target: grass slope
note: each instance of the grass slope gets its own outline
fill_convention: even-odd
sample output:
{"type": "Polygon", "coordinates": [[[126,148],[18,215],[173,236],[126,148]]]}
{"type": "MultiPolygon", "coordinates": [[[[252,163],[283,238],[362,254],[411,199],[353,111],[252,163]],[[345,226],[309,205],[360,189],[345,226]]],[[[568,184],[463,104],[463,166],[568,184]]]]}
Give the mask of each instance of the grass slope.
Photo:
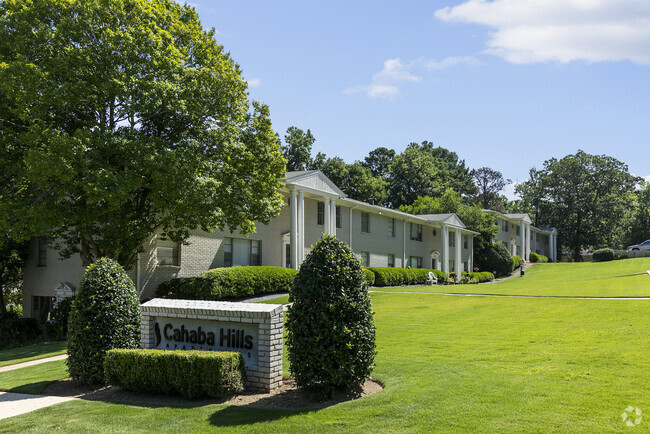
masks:
{"type": "MultiPolygon", "coordinates": [[[[61,429],[68,431],[148,431],[153,428],[168,431],[204,431],[216,428],[242,432],[367,431],[454,431],[581,432],[622,431],[627,428],[621,420],[621,414],[628,405],[650,410],[650,360],[647,356],[650,352],[650,300],[585,300],[451,297],[426,294],[377,294],[372,296],[376,316],[378,352],[375,376],[385,383],[387,389],[370,397],[315,411],[266,410],[218,405],[167,407],[153,405],[75,401],[1,421],[0,431],[47,431],[61,429]]],[[[650,422],[643,420],[645,429],[650,422]]]]}
{"type": "Polygon", "coordinates": [[[49,362],[4,372],[0,372],[0,391],[34,394],[40,394],[51,384],[59,380],[64,379],[69,377],[65,360],[60,360],[49,362]]]}
{"type": "Polygon", "coordinates": [[[524,277],[514,277],[501,282],[488,284],[470,285],[376,288],[377,290],[431,292],[467,293],[511,295],[560,296],[609,297],[650,297],[650,277],[646,272],[650,267],[650,258],[635,258],[616,261],[597,263],[563,263],[535,264],[527,269],[524,277]]]}
{"type": "Polygon", "coordinates": [[[53,342],[44,342],[0,351],[0,367],[54,356],[66,353],[66,347],[67,343],[64,341],[55,341],[53,342]]]}

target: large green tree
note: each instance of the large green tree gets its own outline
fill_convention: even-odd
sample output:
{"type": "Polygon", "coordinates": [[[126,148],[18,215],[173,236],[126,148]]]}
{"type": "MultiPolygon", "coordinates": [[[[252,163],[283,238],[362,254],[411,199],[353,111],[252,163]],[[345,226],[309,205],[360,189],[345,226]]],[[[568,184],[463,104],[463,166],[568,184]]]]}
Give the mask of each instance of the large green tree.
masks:
{"type": "Polygon", "coordinates": [[[1,192],[0,225],[11,228],[12,238],[23,239],[44,232],[59,241],[64,257],[79,252],[85,265],[100,257],[112,257],[128,268],[145,241],[156,231],[177,242],[187,238],[191,229],[239,228],[244,232],[254,231],[254,221],[267,222],[279,212],[283,202],[278,192],[285,165],[278,140],[271,127],[268,107],[248,100],[247,86],[239,67],[214,39],[215,30],[204,31],[194,8],[168,0],[43,0],[32,2],[5,0],[0,5],[0,146],[3,150],[0,172],[11,184],[1,192]]]}
{"type": "Polygon", "coordinates": [[[491,209],[499,211],[503,211],[502,197],[499,194],[507,184],[513,182],[509,179],[504,179],[502,173],[488,167],[482,167],[474,171],[474,178],[478,190],[476,198],[477,203],[484,209],[491,209]]]}
{"type": "Polygon", "coordinates": [[[311,151],[315,138],[308,129],[306,132],[296,127],[292,126],[287,129],[285,136],[285,145],[282,146],[282,151],[287,161],[286,171],[301,171],[310,169],[312,165],[311,151]]]}
{"type": "Polygon", "coordinates": [[[634,193],[634,199],[630,204],[630,211],[628,215],[626,230],[621,231],[621,240],[620,238],[621,247],[626,247],[650,239],[650,182],[643,182],[639,189],[634,193]]]}
{"type": "Polygon", "coordinates": [[[27,250],[27,244],[17,242],[6,235],[0,238],[0,320],[6,313],[7,304],[21,304],[22,292],[22,270],[25,261],[27,250]]]}
{"type": "Polygon", "coordinates": [[[389,179],[389,203],[396,208],[403,205],[410,205],[420,196],[440,197],[449,187],[464,196],[470,196],[475,194],[477,190],[472,177],[474,172],[465,166],[464,160],[459,160],[456,153],[440,147],[434,147],[432,143],[426,141],[421,144],[413,143],[409,144],[403,152],[395,156],[389,167],[390,174],[389,179]]]}
{"type": "Polygon", "coordinates": [[[558,244],[565,247],[576,261],[581,259],[581,249],[588,247],[599,247],[612,245],[621,229],[620,223],[634,197],[635,186],[640,180],[629,173],[627,165],[610,156],[602,155],[591,155],[579,150],[576,154],[568,155],[560,159],[552,158],[544,162],[543,169],[530,169],[530,179],[518,185],[515,190],[522,198],[523,206],[531,211],[535,225],[556,227],[558,231],[558,244]]]}

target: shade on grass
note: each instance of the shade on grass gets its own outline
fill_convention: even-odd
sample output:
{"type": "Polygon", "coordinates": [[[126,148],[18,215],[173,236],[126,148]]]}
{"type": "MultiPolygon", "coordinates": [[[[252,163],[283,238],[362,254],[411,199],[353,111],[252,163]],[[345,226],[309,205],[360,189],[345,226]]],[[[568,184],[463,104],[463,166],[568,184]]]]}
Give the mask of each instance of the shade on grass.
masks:
{"type": "Polygon", "coordinates": [[[54,342],[46,342],[34,344],[3,350],[0,351],[0,367],[13,364],[60,355],[66,352],[66,341],[56,341],[54,342]]]}
{"type": "Polygon", "coordinates": [[[4,372],[0,372],[0,390],[3,391],[34,394],[41,394],[48,386],[57,381],[69,377],[65,360],[59,360],[57,361],[49,362],[4,372]]]}
{"type": "Polygon", "coordinates": [[[504,281],[495,283],[475,285],[459,285],[379,288],[382,291],[404,291],[492,294],[511,295],[560,296],[612,297],[650,297],[650,277],[646,272],[650,267],[650,258],[636,258],[616,261],[595,263],[556,263],[534,264],[527,269],[523,277],[513,277],[504,281]]]}
{"type": "Polygon", "coordinates": [[[597,432],[626,429],[620,417],[629,405],[650,410],[650,384],[647,380],[650,369],[650,300],[587,300],[453,297],[427,294],[382,294],[373,294],[378,349],[377,366],[374,375],[386,383],[386,389],[373,396],[316,411],[259,410],[254,408],[188,404],[182,408],[151,405],[81,401],[70,402],[0,422],[0,430],[49,431],[59,427],[71,431],[146,431],[152,428],[168,431],[203,431],[213,428],[227,428],[234,431],[270,432],[328,430],[359,432],[376,431],[450,431],[597,432]]]}

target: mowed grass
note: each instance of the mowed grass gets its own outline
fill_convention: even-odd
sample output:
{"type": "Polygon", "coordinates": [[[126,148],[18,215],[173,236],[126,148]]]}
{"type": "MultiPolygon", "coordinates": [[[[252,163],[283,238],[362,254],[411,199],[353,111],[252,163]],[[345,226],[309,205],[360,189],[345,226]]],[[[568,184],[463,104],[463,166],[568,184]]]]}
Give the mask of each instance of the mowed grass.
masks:
{"type": "MultiPolygon", "coordinates": [[[[620,416],[629,405],[650,412],[650,357],[650,300],[598,300],[454,297],[427,294],[374,293],[372,297],[376,323],[378,351],[374,375],[387,387],[376,395],[319,410],[303,411],[260,409],[213,404],[170,407],[151,404],[73,401],[0,421],[0,431],[151,431],[204,431],[216,428],[242,432],[301,432],[310,431],[381,432],[475,431],[482,432],[595,432],[628,430],[620,416]]],[[[640,429],[648,429],[650,421],[643,420],[640,429]]]]}
{"type": "MultiPolygon", "coordinates": [[[[65,360],[60,360],[56,361],[48,362],[4,372],[0,372],[0,391],[11,392],[34,394],[41,394],[50,385],[57,381],[69,377],[65,360]]],[[[0,405],[0,413],[1,411],[1,403],[0,405]]]]}
{"type": "Polygon", "coordinates": [[[4,350],[0,350],[0,367],[8,365],[20,363],[54,356],[66,353],[66,349],[67,343],[64,341],[55,341],[53,342],[46,342],[33,344],[4,350]]]}
{"type": "Polygon", "coordinates": [[[523,277],[516,276],[501,282],[475,285],[457,285],[409,287],[373,288],[379,291],[407,291],[491,294],[506,295],[561,296],[598,297],[650,297],[650,277],[646,272],[650,267],[650,258],[634,258],[624,260],[596,263],[591,262],[583,263],[558,263],[534,264],[527,269],[523,277]]]}

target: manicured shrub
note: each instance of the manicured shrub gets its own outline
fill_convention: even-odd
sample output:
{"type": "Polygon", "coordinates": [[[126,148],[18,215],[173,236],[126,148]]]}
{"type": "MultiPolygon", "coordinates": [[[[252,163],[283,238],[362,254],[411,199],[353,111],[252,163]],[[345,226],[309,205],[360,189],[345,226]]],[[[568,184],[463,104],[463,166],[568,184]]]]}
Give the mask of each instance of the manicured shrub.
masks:
{"type": "Polygon", "coordinates": [[[249,296],[279,292],[289,292],[298,270],[279,267],[267,266],[237,266],[208,270],[197,277],[181,278],[174,278],[159,285],[155,293],[155,297],[181,299],[220,300],[224,298],[249,296]]]}
{"type": "Polygon", "coordinates": [[[68,326],[68,369],[71,377],[88,386],[104,385],[103,361],[107,350],[117,348],[138,348],[140,340],[140,310],[138,296],[133,283],[119,264],[109,258],[102,258],[89,266],[81,280],[70,315],[68,326]]]}
{"type": "Polygon", "coordinates": [[[616,254],[616,260],[627,259],[628,257],[628,255],[626,251],[621,251],[616,254]]]}
{"type": "Polygon", "coordinates": [[[523,262],[522,258],[518,256],[512,256],[513,261],[514,265],[513,264],[513,269],[517,269],[517,268],[521,267],[521,266],[523,262]]]}
{"type": "Polygon", "coordinates": [[[489,272],[471,272],[469,273],[463,272],[463,275],[467,275],[468,276],[472,279],[476,279],[477,283],[481,283],[486,282],[493,281],[495,277],[493,273],[489,272]]]}
{"type": "Polygon", "coordinates": [[[375,274],[375,281],[374,286],[380,287],[391,286],[416,285],[423,285],[427,282],[429,272],[433,272],[439,282],[445,282],[448,278],[446,274],[439,270],[433,269],[411,269],[388,267],[370,267],[369,269],[375,274]]]}
{"type": "Polygon", "coordinates": [[[514,269],[514,263],[513,259],[505,246],[499,242],[495,242],[482,251],[477,256],[476,261],[483,270],[493,271],[496,276],[502,276],[511,274],[514,269]]]}
{"type": "Polygon", "coordinates": [[[163,393],[178,393],[188,398],[206,396],[217,398],[243,391],[246,378],[243,355],[237,352],[183,351],[175,351],[140,349],[117,349],[107,351],[104,362],[105,384],[118,385],[125,389],[138,392],[163,393]]]}
{"type": "Polygon", "coordinates": [[[56,339],[64,339],[67,335],[69,318],[75,296],[64,298],[64,299],[58,302],[56,306],[52,312],[52,317],[54,320],[56,339]]]}
{"type": "Polygon", "coordinates": [[[295,377],[297,385],[302,388],[315,388],[321,397],[330,396],[334,390],[358,386],[368,378],[374,367],[375,351],[375,328],[367,284],[359,261],[353,251],[344,243],[329,235],[323,235],[302,264],[288,299],[293,303],[289,309],[286,323],[287,331],[287,345],[291,371],[295,377]]]}
{"type": "Polygon", "coordinates": [[[535,263],[547,263],[548,261],[548,257],[544,255],[538,254],[534,252],[531,252],[529,256],[530,258],[530,262],[535,263]]]}
{"type": "Polygon", "coordinates": [[[14,346],[21,345],[34,340],[43,335],[43,330],[35,318],[17,318],[8,315],[7,318],[0,320],[0,349],[3,349],[14,346]]]}
{"type": "Polygon", "coordinates": [[[366,281],[369,287],[374,286],[375,282],[375,275],[373,271],[366,267],[362,267],[363,273],[364,271],[366,281]]]}
{"type": "Polygon", "coordinates": [[[613,249],[609,248],[604,248],[602,249],[597,250],[593,253],[592,260],[594,262],[599,262],[610,261],[614,260],[615,256],[613,249]]]}

